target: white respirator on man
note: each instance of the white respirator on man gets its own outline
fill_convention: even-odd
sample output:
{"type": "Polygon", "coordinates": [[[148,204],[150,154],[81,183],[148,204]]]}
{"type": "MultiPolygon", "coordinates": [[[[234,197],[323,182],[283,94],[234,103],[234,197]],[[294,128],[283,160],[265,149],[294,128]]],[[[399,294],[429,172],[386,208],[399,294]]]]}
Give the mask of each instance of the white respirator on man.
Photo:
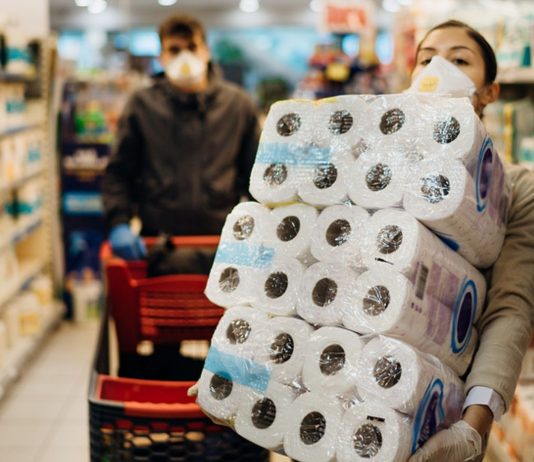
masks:
{"type": "Polygon", "coordinates": [[[443,57],[437,55],[432,58],[430,62],[414,79],[411,85],[407,90],[408,93],[425,93],[458,97],[466,97],[470,98],[474,96],[476,92],[476,86],[472,80],[452,63],[443,57]]]}
{"type": "Polygon", "coordinates": [[[174,83],[180,86],[186,86],[184,87],[195,85],[203,79],[207,71],[207,63],[190,51],[188,50],[184,50],[171,60],[165,68],[165,72],[168,78],[174,83]]]}

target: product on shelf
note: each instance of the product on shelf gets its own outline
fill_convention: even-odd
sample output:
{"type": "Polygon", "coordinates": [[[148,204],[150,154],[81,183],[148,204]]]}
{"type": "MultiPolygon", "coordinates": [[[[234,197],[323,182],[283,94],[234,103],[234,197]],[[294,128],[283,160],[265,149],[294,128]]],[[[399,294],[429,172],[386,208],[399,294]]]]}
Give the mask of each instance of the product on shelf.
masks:
{"type": "Polygon", "coordinates": [[[4,321],[0,320],[0,368],[3,367],[7,359],[8,349],[8,337],[6,324],[4,321]]]}

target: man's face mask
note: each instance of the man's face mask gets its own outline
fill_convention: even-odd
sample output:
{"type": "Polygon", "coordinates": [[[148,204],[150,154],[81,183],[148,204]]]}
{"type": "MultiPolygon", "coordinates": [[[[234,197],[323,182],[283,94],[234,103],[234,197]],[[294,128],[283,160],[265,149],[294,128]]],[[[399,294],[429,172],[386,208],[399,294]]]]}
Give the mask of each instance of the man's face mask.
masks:
{"type": "Polygon", "coordinates": [[[193,86],[203,79],[207,70],[207,63],[190,51],[188,50],[182,51],[169,62],[165,70],[167,77],[175,84],[186,87],[193,86]]]}
{"type": "Polygon", "coordinates": [[[476,87],[473,81],[453,64],[441,56],[435,55],[430,62],[414,79],[411,85],[407,91],[409,93],[426,93],[442,95],[447,95],[455,97],[473,97],[476,92],[476,87]]]}

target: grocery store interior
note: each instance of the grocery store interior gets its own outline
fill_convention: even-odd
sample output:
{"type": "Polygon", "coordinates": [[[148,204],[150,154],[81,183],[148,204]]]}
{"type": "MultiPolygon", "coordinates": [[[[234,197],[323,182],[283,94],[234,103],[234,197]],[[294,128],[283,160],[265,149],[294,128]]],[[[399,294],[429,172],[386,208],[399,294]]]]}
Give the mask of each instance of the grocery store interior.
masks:
{"type": "MultiPolygon", "coordinates": [[[[107,387],[102,376],[116,376],[122,358],[109,310],[109,287],[113,283],[103,269],[103,246],[110,232],[103,213],[101,186],[108,161],[117,143],[119,119],[132,93],[152,85],[153,76],[164,71],[157,27],[173,13],[184,12],[197,18],[205,25],[212,63],[220,68],[225,79],[241,87],[255,104],[259,120],[263,122],[273,102],[295,98],[314,100],[339,95],[400,93],[408,87],[418,41],[431,26],[452,18],[467,22],[483,34],[496,51],[501,96],[484,110],[484,125],[502,159],[529,168],[534,165],[534,1],[519,0],[0,0],[0,460],[11,462],[161,461],[261,460],[261,455],[220,459],[180,452],[148,458],[148,446],[168,443],[132,427],[117,399],[124,384],[110,383],[107,398],[95,399],[107,387]],[[105,423],[110,414],[119,423],[117,429],[105,423]],[[137,458],[127,451],[136,446],[137,458]]],[[[492,427],[485,462],[534,461],[534,341],[526,354],[511,409],[492,427]]],[[[211,445],[213,453],[224,450],[217,440],[226,438],[224,431],[208,442],[209,419],[180,410],[185,417],[175,421],[167,438],[182,438],[186,427],[187,448],[211,445]]],[[[182,345],[194,359],[206,356],[209,336],[182,345]]],[[[136,345],[142,356],[153,347],[148,340],[136,345]]],[[[272,452],[270,460],[282,462],[291,459],[272,452]]],[[[143,415],[143,405],[131,408],[134,416],[143,415]]],[[[130,396],[136,397],[136,384],[128,384],[130,396]]],[[[224,440],[239,452],[241,443],[224,440]]],[[[163,414],[169,418],[176,408],[170,406],[163,414]]]]}

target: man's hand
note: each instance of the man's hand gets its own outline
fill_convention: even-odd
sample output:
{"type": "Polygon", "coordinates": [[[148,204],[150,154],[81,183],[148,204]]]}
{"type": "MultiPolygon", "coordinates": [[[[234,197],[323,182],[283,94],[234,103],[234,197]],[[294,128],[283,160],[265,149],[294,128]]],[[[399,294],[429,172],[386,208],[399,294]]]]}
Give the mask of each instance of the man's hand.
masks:
{"type": "Polygon", "coordinates": [[[482,435],[465,420],[460,420],[449,428],[439,432],[428,440],[409,460],[409,462],[462,462],[473,461],[482,455],[482,435]]]}
{"type": "Polygon", "coordinates": [[[146,249],[143,240],[138,236],[133,233],[128,224],[121,224],[114,227],[111,232],[109,238],[110,244],[114,254],[117,256],[126,260],[136,260],[143,259],[146,255],[146,249]]]}

